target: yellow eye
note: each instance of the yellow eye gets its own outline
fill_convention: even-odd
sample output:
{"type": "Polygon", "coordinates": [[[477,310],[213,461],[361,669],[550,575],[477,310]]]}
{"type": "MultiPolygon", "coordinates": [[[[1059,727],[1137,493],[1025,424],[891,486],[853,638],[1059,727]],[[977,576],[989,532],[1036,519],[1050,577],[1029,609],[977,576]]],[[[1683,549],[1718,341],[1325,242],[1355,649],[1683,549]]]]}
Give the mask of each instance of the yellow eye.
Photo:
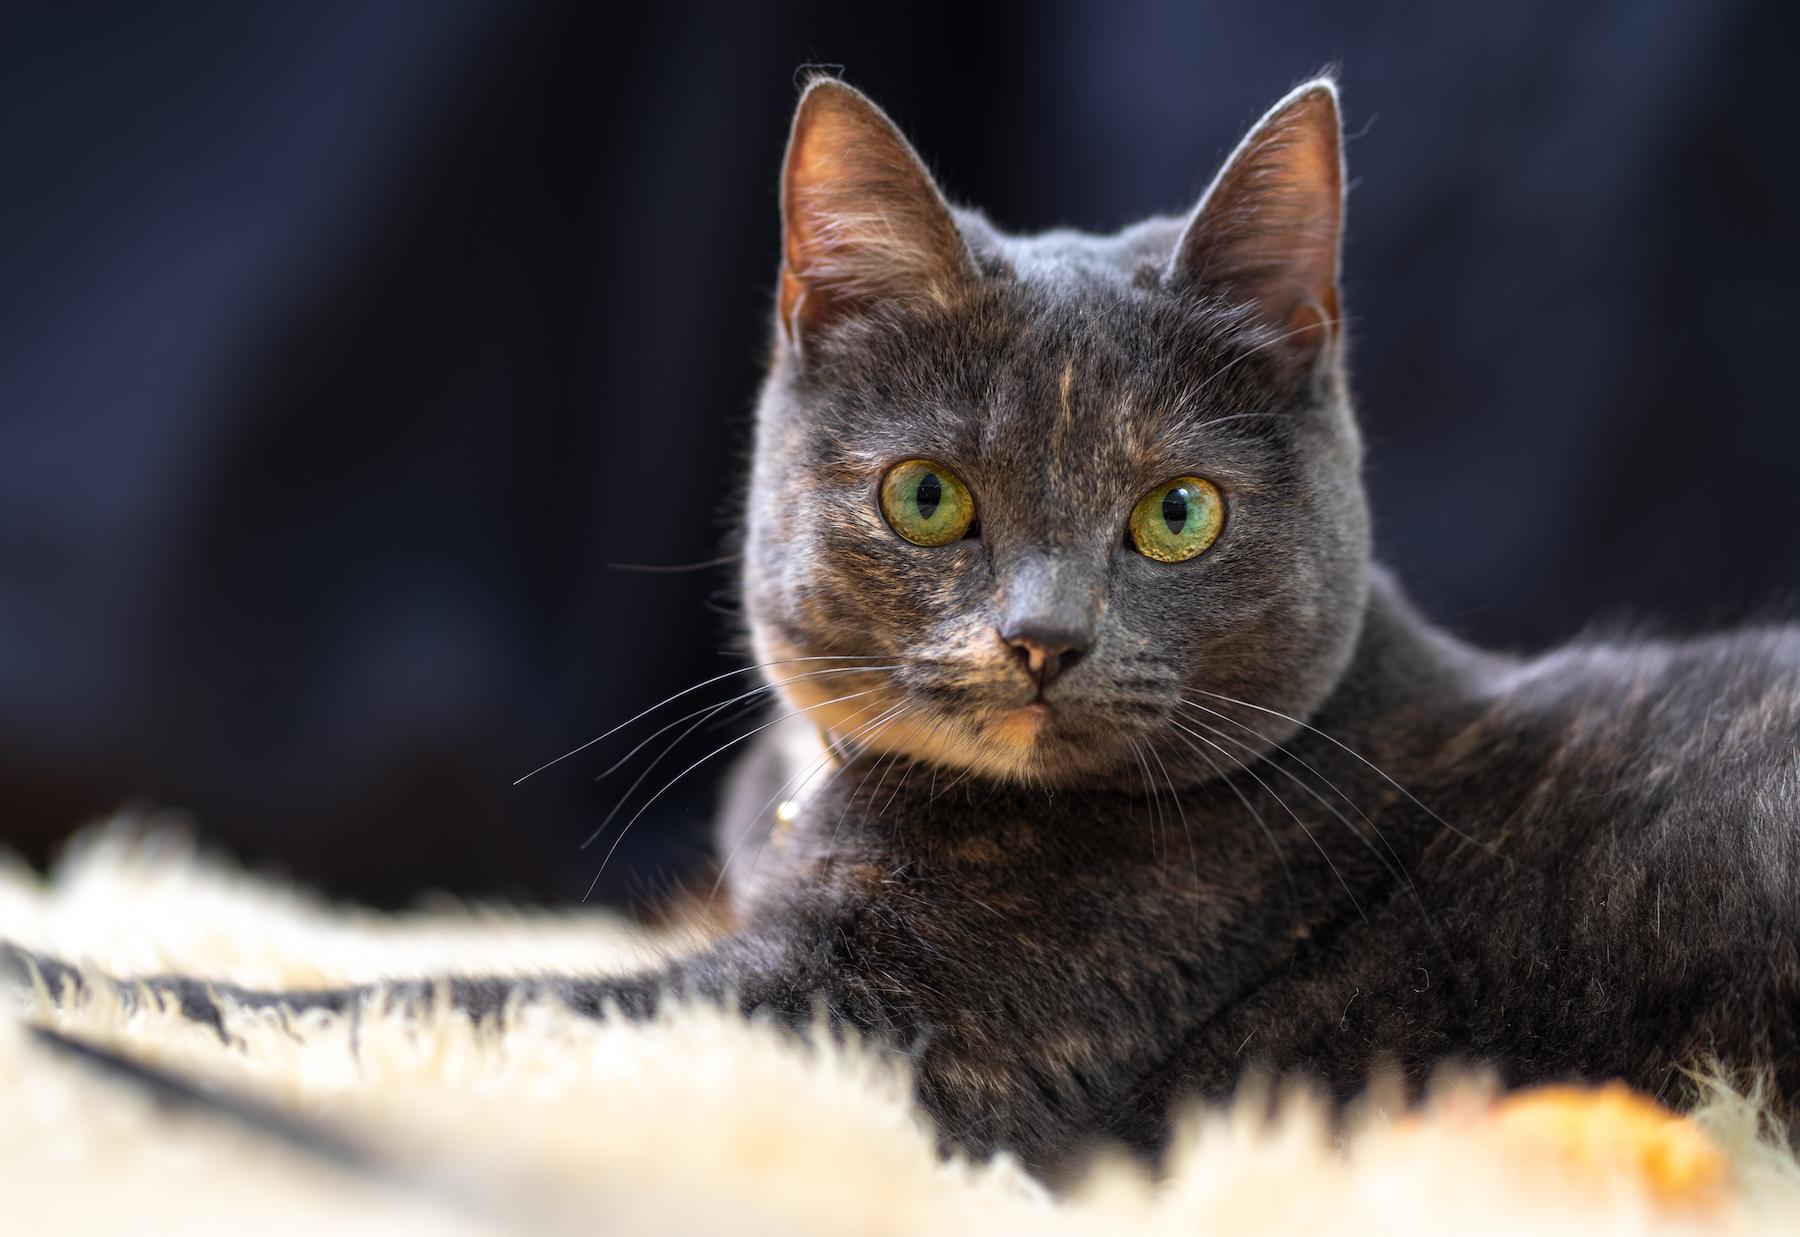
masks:
{"type": "Polygon", "coordinates": [[[1218,489],[1211,482],[1195,477],[1182,477],[1160,485],[1144,496],[1132,511],[1129,526],[1134,545],[1144,555],[1162,562],[1179,562],[1194,558],[1214,543],[1223,528],[1224,504],[1218,489]]]}
{"type": "Polygon", "coordinates": [[[880,489],[880,505],[886,519],[895,532],[908,541],[923,546],[941,546],[962,538],[973,521],[975,504],[967,489],[955,475],[940,465],[916,459],[897,464],[884,476],[880,489]]]}

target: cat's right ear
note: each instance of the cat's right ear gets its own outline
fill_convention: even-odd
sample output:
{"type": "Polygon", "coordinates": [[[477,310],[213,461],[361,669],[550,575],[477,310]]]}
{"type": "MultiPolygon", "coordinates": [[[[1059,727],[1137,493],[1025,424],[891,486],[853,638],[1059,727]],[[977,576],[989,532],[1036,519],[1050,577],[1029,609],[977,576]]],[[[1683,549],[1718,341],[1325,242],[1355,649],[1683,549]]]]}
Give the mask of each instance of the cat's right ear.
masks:
{"type": "Polygon", "coordinates": [[[887,116],[861,93],[833,78],[815,79],[799,101],[784,165],[782,195],[784,243],[777,309],[787,343],[799,346],[807,335],[846,315],[883,301],[927,299],[945,303],[972,269],[968,252],[944,198],[914,151],[887,116]]]}
{"type": "Polygon", "coordinates": [[[1271,109],[1241,142],[1196,207],[1171,259],[1167,277],[1173,286],[1207,290],[1246,307],[1292,351],[1312,354],[1335,338],[1339,306],[1338,283],[1344,199],[1341,129],[1335,84],[1325,77],[1298,87],[1271,109]]]}

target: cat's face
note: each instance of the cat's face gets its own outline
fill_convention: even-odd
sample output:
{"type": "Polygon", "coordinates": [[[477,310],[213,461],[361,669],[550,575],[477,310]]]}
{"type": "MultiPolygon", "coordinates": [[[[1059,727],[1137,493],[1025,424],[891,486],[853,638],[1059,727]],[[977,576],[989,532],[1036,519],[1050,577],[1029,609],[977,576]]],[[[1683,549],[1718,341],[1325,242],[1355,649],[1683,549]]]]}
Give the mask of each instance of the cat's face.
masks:
{"type": "Polygon", "coordinates": [[[1336,366],[1337,137],[1329,88],[1291,95],[1242,147],[1192,221],[1151,221],[1116,237],[1003,238],[976,216],[950,213],[886,119],[845,86],[821,82],[803,100],[789,159],[781,341],[761,406],[749,503],[744,592],[756,651],[787,697],[838,740],[995,776],[1057,785],[1203,779],[1278,740],[1336,684],[1360,627],[1369,551],[1357,438],[1336,366]],[[1242,221],[1274,184],[1286,194],[1247,229],[1242,221]],[[1304,175],[1330,181],[1307,197],[1292,186],[1304,175]]]}

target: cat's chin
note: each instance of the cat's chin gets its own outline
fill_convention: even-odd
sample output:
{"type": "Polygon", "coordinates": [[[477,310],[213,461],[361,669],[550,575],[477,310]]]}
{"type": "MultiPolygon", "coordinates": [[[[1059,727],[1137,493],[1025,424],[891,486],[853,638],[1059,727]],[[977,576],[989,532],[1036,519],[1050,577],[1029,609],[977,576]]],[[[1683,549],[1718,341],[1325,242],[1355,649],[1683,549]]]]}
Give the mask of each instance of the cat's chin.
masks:
{"type": "Polygon", "coordinates": [[[1029,748],[1035,746],[1050,724],[1050,710],[1048,705],[1041,701],[1033,701],[1003,715],[999,720],[988,727],[991,737],[1001,743],[1029,748]]]}
{"type": "Polygon", "coordinates": [[[1036,786],[1086,785],[1094,788],[1131,783],[1140,773],[1128,754],[1118,752],[1098,734],[1072,735],[1057,724],[1056,709],[1040,700],[1025,705],[986,712],[936,716],[927,721],[916,711],[911,718],[865,730],[850,744],[840,744],[840,732],[828,725],[823,728],[827,741],[840,749],[881,756],[895,756],[971,773],[996,782],[1036,786]]]}

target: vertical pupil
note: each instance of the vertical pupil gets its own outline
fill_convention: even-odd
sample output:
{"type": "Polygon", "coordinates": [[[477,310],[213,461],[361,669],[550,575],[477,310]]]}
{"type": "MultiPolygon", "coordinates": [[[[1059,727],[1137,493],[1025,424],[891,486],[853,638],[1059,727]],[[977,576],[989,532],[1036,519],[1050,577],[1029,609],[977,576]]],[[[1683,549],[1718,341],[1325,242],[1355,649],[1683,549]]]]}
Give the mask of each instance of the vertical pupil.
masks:
{"type": "Polygon", "coordinates": [[[921,517],[926,520],[931,520],[941,502],[943,494],[941,481],[936,474],[927,473],[919,482],[915,492],[916,506],[921,517]]]}
{"type": "Polygon", "coordinates": [[[1180,535],[1189,519],[1189,503],[1185,487],[1177,487],[1169,491],[1165,496],[1162,503],[1162,517],[1171,535],[1180,535]]]}

